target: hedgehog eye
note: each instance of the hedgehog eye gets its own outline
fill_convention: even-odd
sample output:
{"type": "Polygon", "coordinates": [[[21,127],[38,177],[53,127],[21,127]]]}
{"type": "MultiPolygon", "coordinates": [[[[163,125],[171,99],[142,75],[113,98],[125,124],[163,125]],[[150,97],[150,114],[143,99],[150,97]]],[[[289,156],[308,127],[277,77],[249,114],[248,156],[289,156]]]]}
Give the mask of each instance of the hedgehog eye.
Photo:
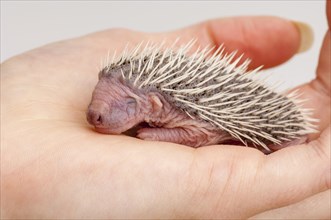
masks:
{"type": "Polygon", "coordinates": [[[137,101],[133,98],[131,97],[127,97],[126,99],[126,103],[131,106],[136,105],[137,101]]]}
{"type": "Polygon", "coordinates": [[[134,115],[136,111],[136,106],[137,102],[134,98],[130,97],[127,97],[126,100],[126,111],[128,115],[134,115]]]}

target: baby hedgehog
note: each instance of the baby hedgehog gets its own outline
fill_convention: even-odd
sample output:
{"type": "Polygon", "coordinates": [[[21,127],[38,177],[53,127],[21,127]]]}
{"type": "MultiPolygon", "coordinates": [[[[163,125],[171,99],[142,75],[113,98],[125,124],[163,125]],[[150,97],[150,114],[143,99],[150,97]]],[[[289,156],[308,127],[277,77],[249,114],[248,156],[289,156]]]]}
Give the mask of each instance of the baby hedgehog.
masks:
{"type": "Polygon", "coordinates": [[[270,152],[282,147],[305,142],[308,134],[314,132],[314,119],[310,118],[311,112],[307,109],[300,109],[294,93],[287,96],[278,94],[255,80],[251,76],[260,70],[247,71],[249,60],[238,65],[240,58],[233,61],[235,53],[223,54],[224,48],[220,47],[214,52],[215,48],[207,47],[203,49],[199,49],[191,55],[186,54],[196,42],[191,41],[186,45],[182,46],[175,50],[171,47],[162,50],[163,45],[147,44],[142,48],[142,43],[131,51],[125,50],[116,62],[114,58],[99,72],[99,80],[92,95],[92,99],[87,112],[87,119],[90,124],[94,125],[97,132],[112,134],[119,134],[144,123],[146,126],[138,128],[136,137],[147,140],[173,142],[194,147],[223,143],[241,143],[247,146],[255,147],[266,152],[270,152]]]}

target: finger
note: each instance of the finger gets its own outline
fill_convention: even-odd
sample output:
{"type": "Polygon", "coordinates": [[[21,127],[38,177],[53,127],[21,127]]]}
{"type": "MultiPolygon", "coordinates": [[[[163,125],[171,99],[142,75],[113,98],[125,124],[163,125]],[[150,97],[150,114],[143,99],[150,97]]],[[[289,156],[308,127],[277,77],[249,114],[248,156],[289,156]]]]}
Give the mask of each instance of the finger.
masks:
{"type": "MultiPolygon", "coordinates": [[[[330,125],[331,115],[330,108],[331,104],[330,100],[331,92],[331,45],[330,41],[331,35],[330,36],[331,13],[331,2],[327,0],[327,14],[329,26],[329,29],[326,34],[324,39],[320,53],[316,75],[315,79],[309,83],[303,85],[296,88],[303,92],[302,98],[310,101],[305,103],[305,107],[309,108],[314,109],[313,118],[318,118],[317,129],[322,132],[326,127],[330,125]]],[[[319,137],[319,133],[309,135],[309,139],[315,139],[319,137]]]]}
{"type": "Polygon", "coordinates": [[[276,17],[261,17],[240,17],[216,19],[204,22],[177,30],[165,33],[160,33],[148,34],[140,32],[121,29],[110,30],[96,33],[87,36],[93,42],[99,42],[95,46],[100,48],[104,55],[106,50],[115,48],[120,52],[128,42],[134,45],[139,43],[144,40],[151,40],[154,42],[161,42],[165,40],[171,45],[175,39],[181,38],[179,44],[184,44],[193,39],[197,39],[197,45],[203,47],[208,45],[217,47],[223,44],[227,52],[237,51],[237,57],[244,53],[243,60],[248,58],[252,60],[250,67],[255,68],[262,65],[266,68],[278,65],[286,61],[298,52],[302,52],[308,49],[312,43],[312,30],[306,25],[276,17]],[[124,40],[122,36],[126,36],[124,40]]]}
{"type": "Polygon", "coordinates": [[[296,23],[276,17],[235,17],[237,18],[216,19],[205,22],[186,28],[160,35],[161,39],[163,36],[176,38],[180,36],[183,41],[187,41],[193,38],[197,38],[200,45],[207,45],[209,44],[218,46],[224,44],[227,51],[238,51],[238,55],[244,54],[244,59],[248,58],[252,60],[251,67],[254,68],[263,65],[266,67],[272,67],[281,64],[289,59],[300,50],[307,50],[310,46],[312,42],[312,33],[309,27],[300,23],[296,23]]]}
{"type": "Polygon", "coordinates": [[[261,166],[261,173],[256,177],[256,181],[253,183],[254,187],[253,191],[258,195],[259,190],[263,192],[269,192],[267,196],[262,198],[255,197],[254,201],[255,207],[274,207],[274,208],[286,206],[302,200],[319,192],[325,191],[331,187],[330,166],[330,135],[331,130],[329,126],[321,135],[319,139],[306,145],[297,146],[284,149],[268,156],[266,161],[261,166]]]}
{"type": "Polygon", "coordinates": [[[330,43],[331,15],[331,2],[327,1],[326,10],[329,28],[325,36],[322,47],[320,53],[318,65],[317,70],[317,75],[316,79],[312,82],[312,87],[321,93],[323,93],[329,96],[330,96],[331,92],[331,60],[331,47],[330,43]]]}
{"type": "Polygon", "coordinates": [[[316,133],[312,133],[308,135],[308,141],[317,139],[320,136],[321,132],[325,130],[330,124],[330,118],[331,114],[330,109],[331,109],[330,96],[326,95],[326,93],[318,91],[313,87],[311,86],[314,84],[313,81],[310,83],[308,83],[295,88],[291,91],[297,90],[300,95],[299,99],[306,100],[308,100],[303,103],[305,109],[312,109],[312,113],[311,118],[318,119],[318,121],[313,123],[316,127],[317,132],[316,133]]]}
{"type": "Polygon", "coordinates": [[[331,195],[331,191],[328,190],[321,193],[315,195],[297,203],[293,204],[289,206],[283,207],[265,212],[251,218],[249,219],[326,219],[330,219],[331,195]]]}
{"type": "Polygon", "coordinates": [[[199,162],[199,166],[195,166],[191,176],[198,172],[201,165],[212,164],[203,172],[199,172],[198,178],[194,178],[191,182],[199,182],[198,189],[194,188],[194,197],[189,198],[197,203],[191,202],[192,207],[189,211],[195,211],[197,216],[201,217],[211,212],[215,212],[218,217],[224,217],[225,212],[232,213],[231,217],[240,219],[249,217],[270,210],[296,203],[317,193],[330,189],[331,182],[330,177],[330,128],[323,133],[318,141],[313,141],[309,145],[305,145],[290,147],[266,156],[257,153],[254,149],[230,147],[225,145],[220,148],[218,146],[198,149],[200,160],[206,160],[205,163],[199,162]]]}
{"type": "Polygon", "coordinates": [[[317,75],[316,79],[312,82],[312,86],[318,91],[327,95],[330,96],[331,92],[331,55],[330,34],[330,30],[328,30],[324,39],[319,58],[317,70],[317,75]]]}

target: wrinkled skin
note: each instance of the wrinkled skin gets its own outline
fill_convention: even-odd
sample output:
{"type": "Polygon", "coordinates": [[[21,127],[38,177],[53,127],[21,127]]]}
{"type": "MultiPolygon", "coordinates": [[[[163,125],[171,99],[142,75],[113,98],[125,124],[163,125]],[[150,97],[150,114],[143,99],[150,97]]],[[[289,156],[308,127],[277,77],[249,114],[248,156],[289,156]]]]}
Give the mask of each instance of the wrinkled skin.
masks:
{"type": "MultiPolygon", "coordinates": [[[[97,132],[108,134],[120,134],[139,125],[140,123],[145,122],[150,126],[138,128],[136,136],[140,139],[154,141],[162,141],[176,143],[194,147],[198,147],[229,142],[244,145],[226,132],[203,120],[193,119],[184,112],[174,106],[162,94],[157,91],[151,91],[135,88],[129,81],[124,81],[120,73],[117,71],[110,70],[113,74],[101,75],[92,96],[92,99],[87,111],[87,119],[90,124],[94,126],[97,132]]],[[[280,144],[269,144],[268,146],[273,152],[288,146],[301,144],[306,142],[308,137],[304,136],[297,139],[280,144]]],[[[270,153],[270,151],[260,147],[258,148],[265,153],[270,153]]]]}
{"type": "Polygon", "coordinates": [[[124,82],[119,74],[114,74],[111,76],[102,76],[97,84],[92,96],[92,100],[88,108],[87,115],[87,119],[89,123],[95,126],[97,132],[109,134],[120,134],[143,122],[148,123],[149,127],[139,128],[137,132],[137,137],[145,140],[162,141],[171,142],[196,147],[210,145],[224,142],[226,140],[232,139],[231,136],[208,123],[204,121],[191,119],[187,114],[173,106],[163,95],[158,92],[148,91],[144,91],[140,89],[134,88],[128,82],[124,82]]]}
{"type": "Polygon", "coordinates": [[[92,95],[92,101],[88,107],[87,118],[88,122],[94,125],[97,131],[102,133],[119,134],[131,128],[144,120],[144,114],[153,110],[146,99],[147,98],[145,94],[141,98],[137,95],[128,87],[123,85],[117,78],[103,77],[98,83],[92,95]],[[142,108],[143,105],[147,108],[142,108]]]}

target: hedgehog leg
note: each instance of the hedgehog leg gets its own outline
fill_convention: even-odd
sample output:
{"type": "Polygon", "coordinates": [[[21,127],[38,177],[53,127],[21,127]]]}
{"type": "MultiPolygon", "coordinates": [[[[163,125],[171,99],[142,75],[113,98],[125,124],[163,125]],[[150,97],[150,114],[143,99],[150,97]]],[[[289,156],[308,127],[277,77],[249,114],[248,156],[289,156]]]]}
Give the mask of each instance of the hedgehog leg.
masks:
{"type": "Polygon", "coordinates": [[[170,142],[175,143],[182,144],[194,147],[198,147],[203,146],[215,144],[222,142],[223,139],[228,139],[228,135],[224,133],[224,135],[220,134],[220,132],[204,130],[200,130],[195,128],[191,129],[187,128],[177,127],[175,128],[143,128],[138,130],[137,135],[138,138],[146,140],[161,141],[170,142]]]}

